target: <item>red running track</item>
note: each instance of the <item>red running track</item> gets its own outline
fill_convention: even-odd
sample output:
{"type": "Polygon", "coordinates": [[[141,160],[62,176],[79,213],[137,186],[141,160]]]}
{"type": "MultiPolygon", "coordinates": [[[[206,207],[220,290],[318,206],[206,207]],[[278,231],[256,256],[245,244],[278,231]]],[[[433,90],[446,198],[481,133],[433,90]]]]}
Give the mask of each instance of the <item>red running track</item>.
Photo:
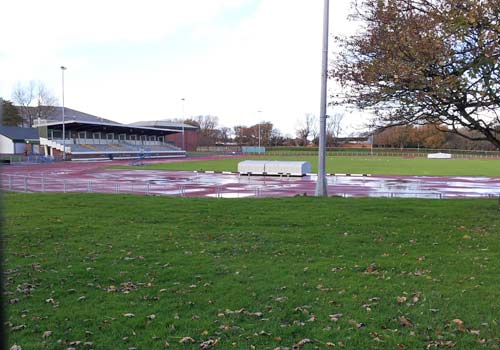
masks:
{"type": "MultiPolygon", "coordinates": [[[[316,176],[294,177],[279,177],[247,176],[235,174],[209,174],[183,171],[133,170],[118,170],[106,169],[111,165],[128,165],[130,161],[107,161],[105,162],[72,162],[45,164],[3,166],[1,178],[3,189],[8,191],[29,192],[78,192],[123,193],[176,196],[230,198],[257,197],[283,197],[299,195],[314,196],[316,176]]],[[[328,189],[329,195],[348,197],[395,197],[440,198],[479,198],[500,196],[500,178],[476,177],[385,176],[357,177],[341,176],[328,176],[328,189]]],[[[187,159],[183,158],[148,162],[169,162],[220,159],[221,155],[187,159]]]]}

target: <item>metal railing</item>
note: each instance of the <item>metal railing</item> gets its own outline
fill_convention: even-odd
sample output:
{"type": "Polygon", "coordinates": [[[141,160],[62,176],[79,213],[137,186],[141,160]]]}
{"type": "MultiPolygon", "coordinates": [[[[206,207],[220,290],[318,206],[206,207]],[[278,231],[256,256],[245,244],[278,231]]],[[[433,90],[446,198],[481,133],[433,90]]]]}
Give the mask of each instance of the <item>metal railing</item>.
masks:
{"type": "MultiPolygon", "coordinates": [[[[109,181],[61,179],[39,176],[30,176],[10,174],[1,174],[0,178],[3,191],[31,193],[37,192],[42,193],[54,192],[61,193],[102,193],[150,195],[166,196],[189,197],[234,198],[245,198],[314,196],[314,186],[300,189],[277,186],[270,186],[249,183],[239,187],[234,184],[223,185],[217,184],[206,184],[193,182],[179,183],[157,183],[137,181],[127,181],[115,182],[109,181]]],[[[366,188],[348,191],[329,188],[329,195],[333,197],[355,198],[366,197],[399,198],[421,198],[436,199],[459,198],[500,198],[500,193],[475,193],[471,194],[451,193],[444,193],[436,191],[372,191],[366,188]]]]}

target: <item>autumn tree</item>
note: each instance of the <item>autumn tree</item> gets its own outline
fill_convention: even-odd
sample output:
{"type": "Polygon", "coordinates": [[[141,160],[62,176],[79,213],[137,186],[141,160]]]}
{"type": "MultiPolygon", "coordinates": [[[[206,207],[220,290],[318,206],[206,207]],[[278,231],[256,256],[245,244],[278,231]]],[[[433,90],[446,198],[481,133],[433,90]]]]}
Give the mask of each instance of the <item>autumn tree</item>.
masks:
{"type": "Polygon", "coordinates": [[[12,95],[12,100],[18,106],[24,125],[29,127],[33,126],[33,123],[37,118],[46,119],[54,112],[55,106],[57,103],[57,99],[51,91],[41,82],[31,81],[27,83],[18,83],[14,88],[12,95]]]}
{"type": "MultiPolygon", "coordinates": [[[[273,124],[270,122],[261,122],[261,123],[253,125],[249,127],[243,126],[234,126],[235,143],[236,142],[243,145],[251,145],[253,146],[258,145],[259,139],[259,129],[260,131],[260,140],[261,146],[268,146],[272,144],[273,137],[276,136],[276,129],[273,128],[273,124]]],[[[276,141],[276,139],[273,140],[276,141]]]]}
{"type": "Polygon", "coordinates": [[[201,115],[191,118],[190,122],[197,125],[199,128],[199,144],[202,146],[213,145],[217,141],[218,133],[217,127],[218,125],[218,117],[209,115],[201,115]]]}
{"type": "Polygon", "coordinates": [[[379,130],[374,138],[374,142],[377,146],[390,147],[395,147],[402,148],[409,147],[411,144],[412,126],[394,126],[396,127],[387,128],[379,130]]]}
{"type": "Polygon", "coordinates": [[[411,129],[410,136],[410,141],[413,147],[438,148],[443,147],[446,142],[446,136],[443,127],[436,125],[428,124],[430,125],[418,126],[411,129]]]}
{"type": "Polygon", "coordinates": [[[445,125],[447,130],[470,140],[486,140],[500,148],[500,119],[497,113],[500,101],[500,0],[359,0],[354,3],[356,14],[352,17],[362,23],[362,28],[357,34],[341,40],[341,47],[330,76],[340,82],[344,92],[334,97],[337,103],[352,104],[360,108],[374,110],[377,125],[434,124],[445,125]],[[477,131],[471,133],[465,130],[477,131]]]}
{"type": "Polygon", "coordinates": [[[0,107],[2,110],[1,121],[1,125],[8,126],[18,126],[22,124],[22,119],[17,108],[15,107],[11,101],[0,99],[1,106],[0,107]]]}

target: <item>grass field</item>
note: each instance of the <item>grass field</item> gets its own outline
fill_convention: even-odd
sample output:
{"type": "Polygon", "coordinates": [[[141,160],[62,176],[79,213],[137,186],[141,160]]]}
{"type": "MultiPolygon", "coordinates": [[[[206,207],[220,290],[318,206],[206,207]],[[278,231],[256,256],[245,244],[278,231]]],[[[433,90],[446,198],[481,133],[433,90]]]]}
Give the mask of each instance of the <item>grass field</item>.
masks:
{"type": "MultiPolygon", "coordinates": [[[[366,173],[380,175],[408,175],[475,176],[481,176],[500,177],[500,160],[459,159],[449,160],[431,160],[424,158],[399,158],[383,157],[379,158],[363,157],[327,157],[327,172],[332,173],[366,173]]],[[[190,161],[184,162],[149,164],[141,167],[139,169],[205,171],[205,170],[222,171],[237,171],[237,165],[243,158],[227,158],[207,161],[190,161]]],[[[317,172],[317,157],[311,156],[284,157],[271,156],[267,157],[249,157],[245,159],[288,160],[295,160],[310,161],[313,172],[317,172]]],[[[124,167],[129,169],[133,167],[124,167]]]]}
{"type": "Polygon", "coordinates": [[[164,349],[167,342],[172,349],[210,349],[209,340],[218,341],[214,349],[323,349],[331,348],[360,349],[427,349],[452,347],[456,349],[500,349],[500,225],[498,203],[492,200],[411,200],[311,198],[217,200],[93,194],[6,194],[5,198],[6,280],[10,334],[9,347],[16,343],[24,349],[164,349]]]}

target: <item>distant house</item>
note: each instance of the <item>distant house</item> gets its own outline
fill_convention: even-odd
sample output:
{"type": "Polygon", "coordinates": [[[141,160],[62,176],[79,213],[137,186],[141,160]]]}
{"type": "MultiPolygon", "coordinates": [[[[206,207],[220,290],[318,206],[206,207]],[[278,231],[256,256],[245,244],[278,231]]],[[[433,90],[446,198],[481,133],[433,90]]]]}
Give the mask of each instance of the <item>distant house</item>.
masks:
{"type": "Polygon", "coordinates": [[[10,155],[19,154],[23,154],[32,153],[36,149],[38,149],[39,139],[38,129],[34,128],[26,128],[10,126],[0,126],[0,154],[10,155]]]}

